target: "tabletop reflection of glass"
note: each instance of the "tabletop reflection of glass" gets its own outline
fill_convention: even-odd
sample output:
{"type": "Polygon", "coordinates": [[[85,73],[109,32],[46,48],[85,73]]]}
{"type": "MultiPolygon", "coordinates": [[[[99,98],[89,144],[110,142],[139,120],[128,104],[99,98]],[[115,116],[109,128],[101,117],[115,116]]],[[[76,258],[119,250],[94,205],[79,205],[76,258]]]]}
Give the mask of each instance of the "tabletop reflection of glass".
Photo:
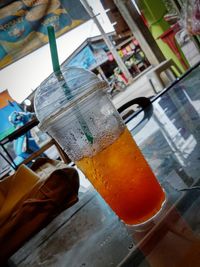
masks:
{"type": "Polygon", "coordinates": [[[18,266],[68,266],[73,267],[86,266],[105,267],[109,266],[168,267],[200,267],[200,159],[200,66],[197,66],[187,73],[184,78],[177,82],[153,101],[153,111],[149,119],[141,127],[140,122],[144,115],[142,111],[129,121],[127,125],[148,162],[167,193],[167,202],[163,212],[150,226],[138,229],[125,226],[92,188],[80,196],[80,201],[70,210],[65,211],[14,255],[11,259],[18,266]]]}

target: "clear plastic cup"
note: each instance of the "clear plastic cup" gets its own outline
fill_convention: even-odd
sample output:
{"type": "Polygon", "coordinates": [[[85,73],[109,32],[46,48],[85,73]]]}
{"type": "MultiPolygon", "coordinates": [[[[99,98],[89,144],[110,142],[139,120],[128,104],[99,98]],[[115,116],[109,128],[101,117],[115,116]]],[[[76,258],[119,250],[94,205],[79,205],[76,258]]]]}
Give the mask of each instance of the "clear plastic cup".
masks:
{"type": "Polygon", "coordinates": [[[100,80],[95,74],[80,68],[71,67],[62,69],[64,79],[59,82],[54,74],[44,81],[37,90],[35,98],[35,109],[37,117],[40,122],[40,129],[49,133],[59,144],[71,159],[81,170],[112,209],[126,224],[135,225],[141,224],[155,216],[161,208],[165,200],[165,193],[157,180],[116,109],[106,94],[108,87],[107,83],[100,80]],[[66,87],[66,83],[69,90],[68,94],[62,89],[66,87]]]}

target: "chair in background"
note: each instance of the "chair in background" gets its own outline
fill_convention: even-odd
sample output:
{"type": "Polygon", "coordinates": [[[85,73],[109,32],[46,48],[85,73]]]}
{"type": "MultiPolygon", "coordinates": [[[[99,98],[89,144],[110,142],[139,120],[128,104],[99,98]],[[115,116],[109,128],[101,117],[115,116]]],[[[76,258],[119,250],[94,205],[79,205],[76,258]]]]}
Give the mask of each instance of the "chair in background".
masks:
{"type": "Polygon", "coordinates": [[[166,60],[162,62],[158,65],[152,68],[146,75],[146,76],[150,83],[155,93],[157,93],[166,87],[167,84],[166,83],[161,75],[164,72],[171,83],[172,82],[178,77],[179,74],[180,76],[183,74],[181,70],[177,65],[171,58],[170,60],[166,60]]]}

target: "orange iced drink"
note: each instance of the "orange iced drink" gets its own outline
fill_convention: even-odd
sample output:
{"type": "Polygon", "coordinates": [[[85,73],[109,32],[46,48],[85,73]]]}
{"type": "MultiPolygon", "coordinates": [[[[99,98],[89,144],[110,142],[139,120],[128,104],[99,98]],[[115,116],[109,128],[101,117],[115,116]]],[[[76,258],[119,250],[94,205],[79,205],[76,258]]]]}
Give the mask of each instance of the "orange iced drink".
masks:
{"type": "Polygon", "coordinates": [[[129,131],[125,128],[121,135],[111,144],[107,147],[93,156],[91,157],[86,157],[76,162],[77,166],[81,169],[91,182],[96,189],[117,215],[127,224],[133,225],[142,223],[154,216],[160,209],[165,199],[165,194],[139,149],[132,137],[129,131]]]}

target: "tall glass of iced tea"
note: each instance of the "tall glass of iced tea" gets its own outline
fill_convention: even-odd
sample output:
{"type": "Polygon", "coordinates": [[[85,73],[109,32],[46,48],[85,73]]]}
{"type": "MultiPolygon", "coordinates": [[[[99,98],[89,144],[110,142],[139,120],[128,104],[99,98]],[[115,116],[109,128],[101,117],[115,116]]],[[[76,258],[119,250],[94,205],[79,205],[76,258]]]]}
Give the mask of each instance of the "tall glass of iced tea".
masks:
{"type": "Polygon", "coordinates": [[[112,103],[105,93],[108,84],[98,79],[93,73],[77,68],[70,67],[62,70],[65,80],[71,91],[70,98],[66,98],[56,80],[53,76],[43,82],[36,92],[35,103],[36,114],[40,122],[40,127],[54,137],[71,159],[83,172],[95,188],[113,210],[126,224],[135,225],[140,224],[148,220],[157,214],[165,200],[165,194],[163,190],[141,152],[112,103]]]}

